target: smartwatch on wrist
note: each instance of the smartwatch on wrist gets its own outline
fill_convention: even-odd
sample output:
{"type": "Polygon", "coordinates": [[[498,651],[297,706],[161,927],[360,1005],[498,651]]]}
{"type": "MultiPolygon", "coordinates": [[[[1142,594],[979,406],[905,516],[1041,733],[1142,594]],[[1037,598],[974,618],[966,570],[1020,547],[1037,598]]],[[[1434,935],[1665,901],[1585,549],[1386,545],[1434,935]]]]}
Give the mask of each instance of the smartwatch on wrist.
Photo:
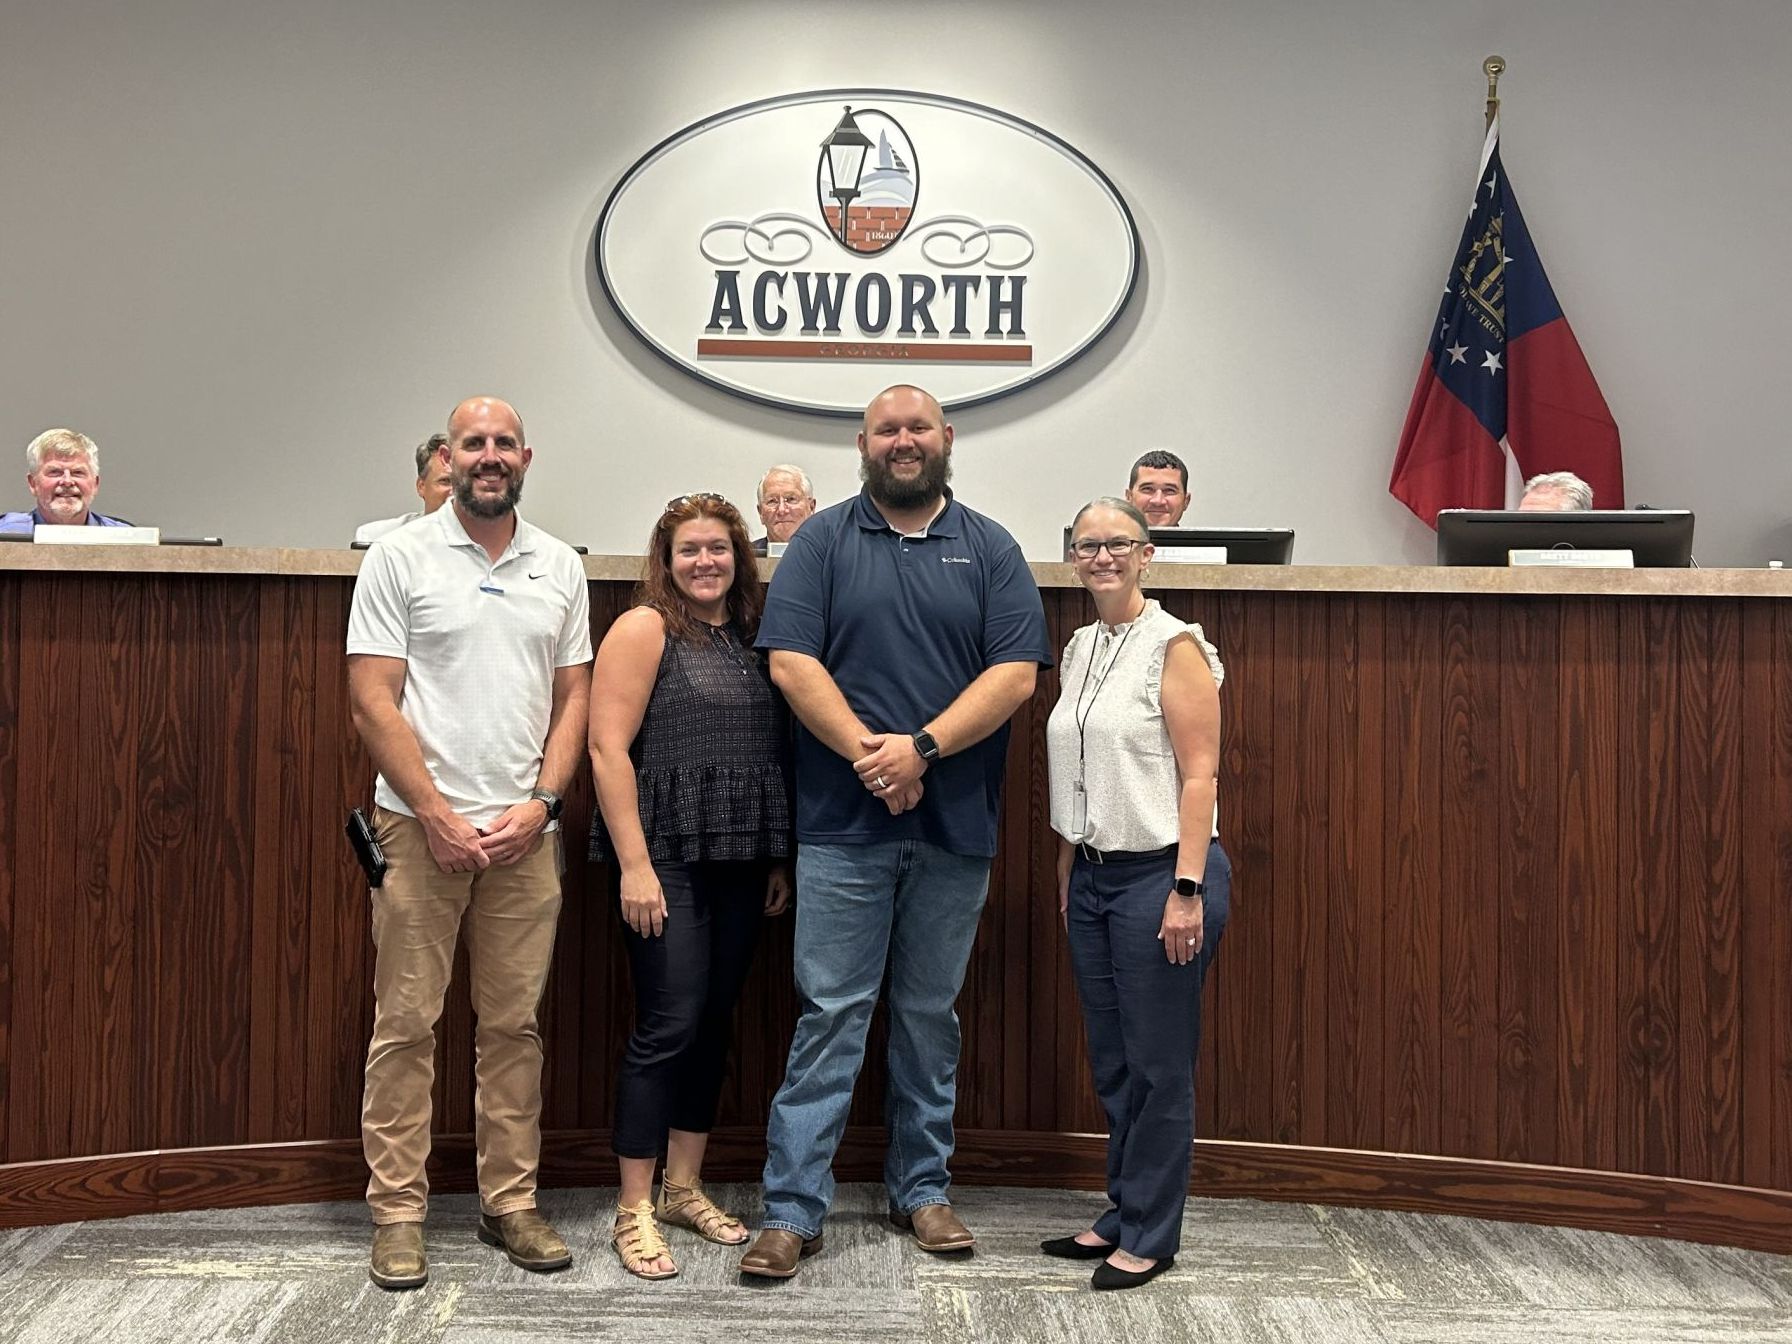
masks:
{"type": "Polygon", "coordinates": [[[563,800],[559,795],[544,789],[531,790],[530,799],[543,803],[547,810],[547,819],[551,822],[557,821],[560,817],[563,809],[563,800]]]}
{"type": "Polygon", "coordinates": [[[932,735],[924,729],[913,734],[913,741],[919,755],[925,760],[930,762],[937,761],[940,755],[938,744],[932,735]]]}
{"type": "Polygon", "coordinates": [[[1174,891],[1178,896],[1191,899],[1204,896],[1206,890],[1204,882],[1190,877],[1178,876],[1174,882],[1174,891]]]}

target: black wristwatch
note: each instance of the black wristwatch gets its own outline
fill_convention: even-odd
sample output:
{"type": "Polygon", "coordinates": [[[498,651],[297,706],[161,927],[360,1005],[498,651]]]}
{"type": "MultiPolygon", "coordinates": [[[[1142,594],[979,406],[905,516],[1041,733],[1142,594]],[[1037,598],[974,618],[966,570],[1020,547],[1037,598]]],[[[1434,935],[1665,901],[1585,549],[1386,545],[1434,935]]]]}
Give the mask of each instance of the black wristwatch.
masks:
{"type": "Polygon", "coordinates": [[[560,796],[550,791],[540,788],[531,791],[530,798],[543,803],[547,810],[547,819],[551,822],[557,821],[560,817],[563,809],[563,801],[560,796]]]}
{"type": "Polygon", "coordinates": [[[938,744],[932,735],[924,729],[913,734],[913,741],[917,751],[921,758],[929,762],[938,761],[940,754],[938,744]]]}
{"type": "Polygon", "coordinates": [[[1174,882],[1174,891],[1178,896],[1191,899],[1204,896],[1206,890],[1204,882],[1188,877],[1178,876],[1174,882]]]}

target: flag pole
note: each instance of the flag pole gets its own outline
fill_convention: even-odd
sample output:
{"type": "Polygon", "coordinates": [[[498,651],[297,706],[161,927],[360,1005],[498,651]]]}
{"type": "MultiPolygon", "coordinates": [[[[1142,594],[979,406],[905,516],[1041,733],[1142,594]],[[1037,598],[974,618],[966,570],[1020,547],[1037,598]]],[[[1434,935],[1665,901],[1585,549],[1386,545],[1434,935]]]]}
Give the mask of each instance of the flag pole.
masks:
{"type": "Polygon", "coordinates": [[[1486,99],[1484,131],[1490,128],[1499,111],[1498,82],[1499,78],[1506,68],[1504,58],[1498,55],[1491,55],[1483,63],[1483,68],[1488,80],[1486,99]]]}

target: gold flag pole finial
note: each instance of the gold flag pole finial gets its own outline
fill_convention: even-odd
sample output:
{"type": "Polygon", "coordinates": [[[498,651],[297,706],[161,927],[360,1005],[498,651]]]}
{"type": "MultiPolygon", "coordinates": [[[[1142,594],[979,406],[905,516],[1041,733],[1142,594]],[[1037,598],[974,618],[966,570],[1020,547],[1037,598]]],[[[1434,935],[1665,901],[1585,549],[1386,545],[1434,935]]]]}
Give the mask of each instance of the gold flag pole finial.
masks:
{"type": "Polygon", "coordinates": [[[1491,55],[1483,63],[1483,68],[1488,80],[1485,114],[1485,129],[1490,128],[1499,110],[1498,84],[1499,78],[1506,68],[1504,58],[1498,55],[1491,55]]]}

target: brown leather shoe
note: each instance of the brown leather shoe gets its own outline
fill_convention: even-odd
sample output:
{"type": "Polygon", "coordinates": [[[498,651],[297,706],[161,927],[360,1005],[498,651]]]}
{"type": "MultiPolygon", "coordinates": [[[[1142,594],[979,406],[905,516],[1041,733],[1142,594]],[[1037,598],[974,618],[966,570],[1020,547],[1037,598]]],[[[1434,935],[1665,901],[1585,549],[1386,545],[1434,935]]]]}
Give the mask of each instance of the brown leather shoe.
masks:
{"type": "Polygon", "coordinates": [[[375,1285],[388,1290],[408,1290],[423,1286],[427,1282],[428,1272],[421,1222],[399,1222],[375,1226],[369,1265],[369,1277],[375,1285]]]}
{"type": "Polygon", "coordinates": [[[802,1259],[806,1259],[822,1249],[823,1239],[820,1235],[806,1241],[786,1229],[763,1229],[742,1259],[739,1268],[741,1274],[774,1279],[788,1279],[796,1274],[802,1259]]]}
{"type": "Polygon", "coordinates": [[[976,1239],[949,1204],[922,1205],[908,1216],[892,1207],[889,1214],[891,1225],[910,1232],[921,1249],[934,1253],[963,1251],[973,1247],[976,1239]]]}
{"type": "Polygon", "coordinates": [[[531,1272],[549,1272],[569,1267],[572,1258],[565,1242],[536,1209],[524,1209],[495,1217],[482,1213],[476,1235],[485,1244],[503,1249],[512,1263],[531,1272]]]}

